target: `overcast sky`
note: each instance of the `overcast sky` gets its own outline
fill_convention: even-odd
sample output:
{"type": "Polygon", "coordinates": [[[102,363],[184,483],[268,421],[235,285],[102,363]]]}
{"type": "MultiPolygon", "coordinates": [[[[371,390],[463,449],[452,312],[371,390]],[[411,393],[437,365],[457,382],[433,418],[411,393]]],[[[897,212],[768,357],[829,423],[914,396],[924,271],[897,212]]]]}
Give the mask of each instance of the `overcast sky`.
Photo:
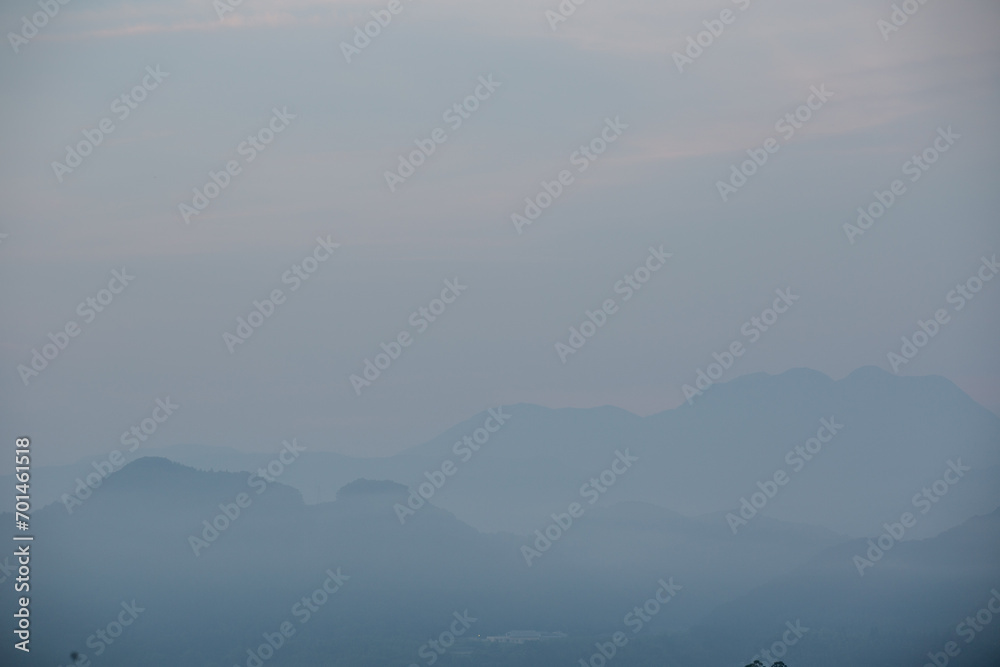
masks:
{"type": "Polygon", "coordinates": [[[381,457],[422,442],[488,406],[527,402],[553,407],[615,405],[644,415],[683,404],[683,388],[736,340],[748,345],[721,379],[807,366],[839,378],[866,364],[893,370],[888,356],[941,308],[949,319],[899,374],[943,374],[988,408],[1000,412],[1000,363],[996,350],[1000,280],[989,282],[960,309],[947,295],[1000,250],[998,227],[998,4],[967,0],[927,3],[892,32],[890,2],[589,0],[557,24],[558,0],[369,0],[246,0],[220,16],[220,1],[68,1],[35,33],[23,23],[41,10],[36,2],[12,0],[2,6],[0,212],[0,436],[31,435],[39,463],[61,463],[120,447],[119,435],[153,414],[158,397],[179,404],[148,444],[203,443],[269,452],[293,436],[312,449],[381,457]],[[616,300],[604,325],[563,363],[556,346],[609,299],[616,300]],[[844,230],[898,178],[905,190],[862,235],[844,230]],[[777,288],[800,298],[754,341],[740,329],[774,303],[777,288]],[[369,386],[350,381],[403,331],[411,342],[369,386]],[[244,342],[224,338],[277,288],[285,299],[244,342]],[[384,175],[438,130],[440,142],[404,182],[384,175]],[[661,248],[670,256],[627,301],[619,283],[661,248]],[[751,149],[767,158],[735,193],[718,189],[751,149]],[[544,187],[563,192],[530,225],[511,222],[544,187]],[[424,331],[420,314],[455,280],[465,288],[424,331]],[[197,215],[184,215],[211,178],[228,183],[197,215]],[[37,374],[26,372],[51,335],[66,344],[37,374]],[[688,63],[673,56],[711,27],[720,33],[688,63]],[[948,148],[925,170],[904,163],[935,145],[948,148]],[[324,257],[306,281],[285,273],[309,256],[324,257]],[[365,46],[354,30],[376,19],[392,17],[365,46]],[[87,141],[85,131],[101,141],[76,163],[66,150],[87,141]],[[809,100],[808,121],[775,125],[809,100]],[[80,303],[113,296],[101,312],[80,303]],[[318,237],[339,248],[315,251],[318,237]]]}

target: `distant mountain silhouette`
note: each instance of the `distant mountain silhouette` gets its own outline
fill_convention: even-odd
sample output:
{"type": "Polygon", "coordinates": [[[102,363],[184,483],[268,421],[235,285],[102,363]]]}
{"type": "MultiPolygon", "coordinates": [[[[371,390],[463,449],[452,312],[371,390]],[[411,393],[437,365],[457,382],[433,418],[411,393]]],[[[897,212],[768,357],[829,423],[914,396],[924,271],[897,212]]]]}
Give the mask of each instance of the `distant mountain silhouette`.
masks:
{"type": "MultiPolygon", "coordinates": [[[[642,501],[694,516],[734,511],[780,469],[791,477],[760,514],[787,521],[821,526],[845,535],[861,537],[912,505],[912,497],[941,476],[950,460],[959,458],[972,469],[921,521],[909,537],[928,537],[1000,505],[1000,418],[974,402],[950,382],[940,377],[899,377],[874,367],[865,367],[837,382],[816,371],[797,369],[777,375],[752,374],[712,387],[694,403],[644,418],[616,408],[554,410],[528,404],[503,408],[512,417],[477,451],[457,443],[483,426],[489,413],[479,414],[425,443],[388,458],[356,459],[329,452],[307,451],[281,475],[280,482],[297,487],[309,502],[333,499],[339,488],[359,478],[391,480],[415,490],[450,459],[456,470],[433,495],[433,502],[481,530],[531,533],[552,513],[579,499],[581,486],[611,464],[617,450],[628,448],[641,462],[601,497],[601,502],[642,501]],[[812,460],[786,455],[816,435],[821,419],[832,418],[844,426],[812,460]]],[[[160,455],[200,469],[257,470],[276,454],[246,454],[223,448],[187,445],[136,453],[160,455]]],[[[78,465],[44,469],[33,492],[36,503],[54,502],[76,486],[75,479],[94,471],[87,460],[78,465]]]]}
{"type": "MultiPolygon", "coordinates": [[[[948,613],[970,602],[998,572],[994,556],[1000,531],[995,517],[975,520],[936,539],[897,546],[905,566],[891,586],[859,587],[848,554],[857,544],[820,529],[760,517],[737,536],[717,517],[689,518],[645,503],[629,502],[588,509],[528,567],[521,548],[535,539],[506,534],[482,534],[429,502],[401,525],[393,506],[409,495],[407,488],[394,482],[357,480],[340,489],[337,501],[307,506],[295,490],[276,482],[257,494],[245,473],[201,472],[157,457],[129,463],[73,516],[56,504],[37,511],[33,593],[36,658],[56,665],[100,627],[113,620],[123,601],[144,607],[142,619],[117,646],[107,647],[108,664],[245,664],[245,650],[291,615],[294,603],[315,590],[337,567],[350,578],[275,664],[310,664],[308,656],[341,655],[364,636],[414,647],[440,632],[455,611],[477,617],[476,633],[501,634],[516,627],[559,630],[574,636],[620,629],[623,614],[650,597],[661,579],[671,579],[684,588],[648,626],[648,637],[707,624],[718,631],[769,636],[771,622],[793,613],[828,628],[865,622],[876,612],[859,614],[857,604],[875,604],[877,595],[909,590],[933,594],[940,611],[926,616],[923,627],[947,631],[948,613]],[[959,577],[970,549],[978,555],[972,580],[959,577]],[[191,541],[193,535],[208,541],[196,557],[191,541]],[[245,506],[230,521],[241,493],[245,506]],[[842,593],[843,601],[833,605],[830,591],[842,593]],[[129,646],[143,647],[144,655],[129,653],[129,646]]],[[[916,601],[904,595],[899,603],[882,601],[880,627],[905,630],[911,621],[903,612],[916,601]]],[[[888,558],[865,586],[901,568],[888,558]]],[[[393,660],[414,660],[409,647],[393,660]]],[[[0,605],[8,613],[11,601],[8,597],[0,605]]]]}
{"type": "MultiPolygon", "coordinates": [[[[867,540],[854,540],[834,546],[791,571],[729,603],[720,606],[701,623],[696,633],[729,646],[760,647],[759,638],[781,629],[786,621],[798,619],[815,630],[837,630],[817,642],[815,649],[821,653],[824,646],[860,637],[883,636],[883,641],[873,643],[874,652],[865,658],[872,664],[925,664],[928,652],[940,652],[949,640],[962,647],[961,665],[995,665],[1000,655],[1000,633],[987,629],[967,644],[968,635],[958,636],[955,628],[965,619],[978,613],[1000,587],[1000,509],[976,518],[933,538],[895,544],[861,576],[852,558],[865,555],[870,546],[867,540]],[[900,647],[894,637],[903,627],[919,638],[900,647]]],[[[730,652],[729,659],[740,653],[730,652]]]]}

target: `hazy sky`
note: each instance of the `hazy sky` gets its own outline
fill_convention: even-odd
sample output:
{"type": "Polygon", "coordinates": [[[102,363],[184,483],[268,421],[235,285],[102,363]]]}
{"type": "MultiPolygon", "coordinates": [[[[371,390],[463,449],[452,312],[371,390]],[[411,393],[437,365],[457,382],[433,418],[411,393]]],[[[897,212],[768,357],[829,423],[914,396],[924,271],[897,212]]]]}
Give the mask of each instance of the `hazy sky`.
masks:
{"type": "Polygon", "coordinates": [[[179,404],[148,444],[201,443],[268,452],[293,436],[310,448],[382,456],[419,443],[488,406],[521,402],[582,407],[612,404],[644,415],[683,403],[682,387],[736,340],[748,345],[723,378],[807,366],[838,378],[865,364],[891,369],[887,356],[941,308],[950,318],[899,374],[947,376],[985,406],[1000,412],[1000,362],[996,350],[1000,280],[989,282],[959,311],[947,295],[1000,250],[998,227],[998,4],[989,2],[929,2],[890,33],[891,2],[588,0],[553,31],[545,12],[558,10],[558,0],[245,1],[220,17],[212,0],[124,2],[69,0],[28,40],[11,39],[40,8],[36,2],[13,0],[2,5],[0,213],[0,436],[32,435],[39,463],[64,462],[119,447],[119,434],[152,415],[158,397],[179,404]],[[608,299],[616,300],[606,323],[564,365],[555,347],[608,299]],[[231,354],[224,336],[277,288],[284,303],[231,354]],[[886,213],[850,244],[844,227],[898,178],[904,188],[886,213]],[[359,396],[349,380],[403,331],[412,342],[359,396]],[[773,304],[776,289],[788,289],[800,299],[754,342],[740,328],[773,304]],[[384,176],[437,130],[446,139],[392,192],[384,176]],[[511,218],[565,171],[561,196],[519,234],[511,218]],[[725,202],[717,188],[750,149],[768,160],[725,202]],[[614,287],[662,247],[671,256],[629,300],[614,287]],[[113,128],[71,172],[54,166],[107,119],[113,128]],[[392,18],[348,64],[343,48],[373,16],[392,18]],[[181,211],[211,179],[229,184],[187,223],[181,211]],[[419,314],[454,280],[466,287],[433,323],[419,314]],[[675,58],[700,31],[722,30],[680,73],[675,58]],[[21,377],[51,335],[66,344],[37,376],[21,377]],[[307,281],[285,273],[313,254],[319,236],[341,246],[317,252],[307,281]],[[935,145],[948,147],[926,171],[905,162],[935,145]],[[612,140],[593,161],[577,151],[603,135],[612,140]],[[808,121],[775,124],[811,99],[808,121]],[[85,300],[114,296],[100,313],[85,300]],[[135,278],[123,289],[113,270],[135,278]],[[463,101],[475,111],[445,112],[463,101]],[[73,338],[54,335],[74,322],[73,338]]]}

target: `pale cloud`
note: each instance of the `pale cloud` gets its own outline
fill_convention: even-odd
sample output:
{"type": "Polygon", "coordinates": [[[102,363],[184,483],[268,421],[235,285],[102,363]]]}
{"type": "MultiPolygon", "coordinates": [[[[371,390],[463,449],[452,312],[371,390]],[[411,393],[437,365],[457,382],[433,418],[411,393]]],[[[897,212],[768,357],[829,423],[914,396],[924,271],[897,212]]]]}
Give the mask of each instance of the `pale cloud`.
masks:
{"type": "MultiPolygon", "coordinates": [[[[0,331],[9,356],[23,355],[49,327],[72,315],[83,279],[124,261],[145,268],[133,316],[148,329],[127,356],[109,350],[107,377],[128,378],[152,385],[180,369],[201,373],[169,337],[180,330],[212,365],[218,328],[322,231],[343,240],[345,255],[269,334],[277,341],[257,348],[327,359],[340,373],[424,296],[419,290],[456,269],[511,315],[502,322],[456,318],[469,340],[490,348],[489,390],[469,390],[468,370],[450,356],[383,386],[431,387],[419,397],[394,393],[396,403],[345,407],[323,393],[332,422],[349,441],[373,427],[387,443],[402,435],[406,419],[517,399],[556,405],[620,404],[643,413],[683,399],[668,380],[689,374],[689,363],[740,323],[703,306],[754,297],[793,277],[818,305],[832,283],[851,297],[803,324],[799,337],[746,365],[746,371],[806,365],[839,374],[878,360],[882,344],[913,323],[911,293],[936,295],[942,283],[928,283],[928,258],[965,259],[996,239],[992,204],[998,71],[995,36],[1000,6],[973,2],[930,3],[887,43],[874,25],[892,2],[757,0],[686,73],[679,74],[669,54],[731,1],[589,0],[553,33],[544,16],[559,0],[414,0],[355,62],[347,65],[338,45],[388,1],[246,0],[220,22],[209,0],[122,3],[74,0],[17,56],[0,60],[6,88],[0,107],[7,124],[0,188],[4,201],[2,253],[19,305],[0,331]],[[555,332],[564,318],[553,310],[604,293],[610,273],[634,263],[634,248],[655,241],[672,243],[685,270],[659,286],[662,307],[637,308],[605,332],[616,358],[596,352],[565,375],[550,376],[529,356],[536,353],[535,324],[555,332]],[[845,244],[840,226],[942,123],[965,135],[962,144],[856,249],[845,244]],[[775,134],[774,123],[823,83],[836,95],[757,178],[730,203],[721,203],[714,185],[743,152],[775,134]],[[187,227],[176,208],[256,130],[275,104],[300,114],[293,127],[187,227]],[[568,164],[570,154],[599,131],[605,117],[619,115],[630,129],[525,236],[517,236],[509,216],[568,164]],[[388,191],[383,174],[442,122],[442,111],[491,71],[504,85],[396,194],[388,191]],[[62,184],[50,166],[102,118],[148,65],[162,65],[171,77],[62,184]],[[906,306],[887,313],[884,275],[905,286],[906,306]],[[645,348],[667,374],[646,376],[645,348]],[[380,411],[399,407],[398,422],[379,422],[380,411]],[[660,335],[670,338],[670,352],[655,351],[660,335]],[[516,366],[526,378],[515,382],[503,374],[516,366]],[[680,314],[681,295],[695,306],[680,314]]],[[[989,340],[924,367],[961,378],[980,394],[997,392],[995,371],[977,371],[989,340]]],[[[323,392],[286,374],[280,412],[287,423],[313,423],[305,408],[323,392]]],[[[23,11],[8,3],[0,12],[3,25],[16,26],[23,11]]],[[[267,395],[243,383],[249,405],[267,395]]],[[[52,388],[90,400],[82,387],[52,388]]],[[[989,332],[995,318],[975,324],[989,332]]]]}

